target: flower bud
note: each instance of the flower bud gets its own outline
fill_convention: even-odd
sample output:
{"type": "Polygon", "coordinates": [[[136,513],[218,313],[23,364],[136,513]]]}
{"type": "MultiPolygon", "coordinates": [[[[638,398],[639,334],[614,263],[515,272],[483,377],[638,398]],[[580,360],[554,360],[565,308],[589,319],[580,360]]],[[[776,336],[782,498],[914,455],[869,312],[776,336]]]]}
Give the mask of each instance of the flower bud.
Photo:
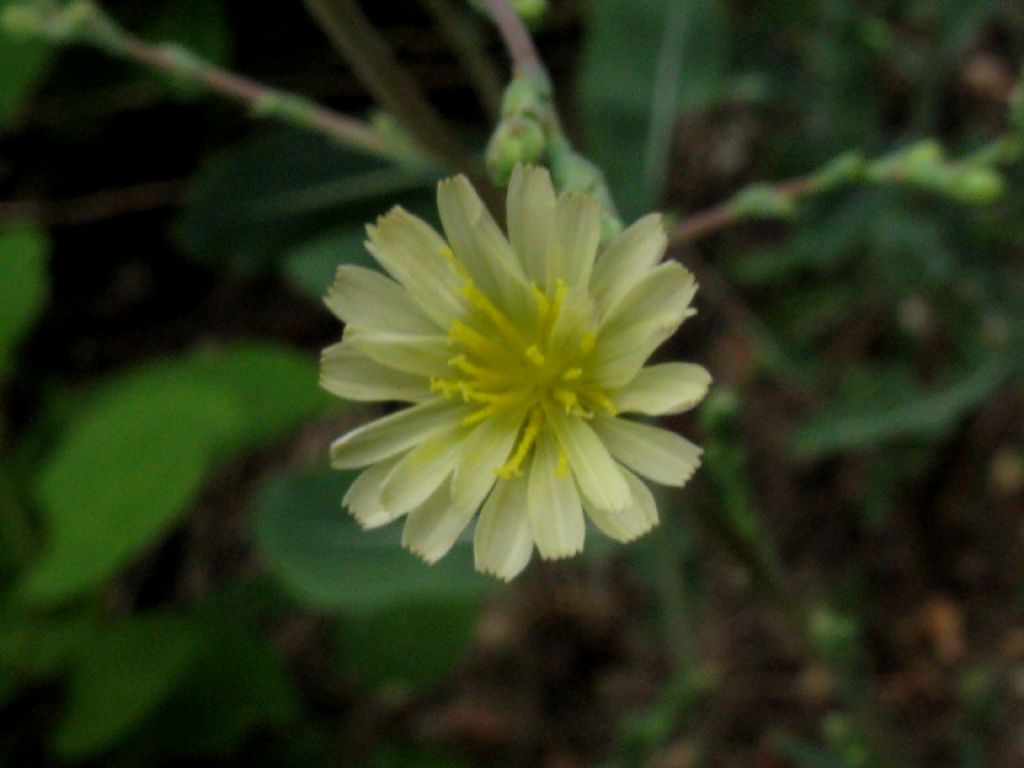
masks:
{"type": "Polygon", "coordinates": [[[507,185],[515,166],[520,163],[536,163],[543,156],[546,141],[543,128],[536,120],[522,116],[513,116],[504,119],[499,123],[488,144],[485,158],[488,172],[493,181],[502,186],[507,185]]]}

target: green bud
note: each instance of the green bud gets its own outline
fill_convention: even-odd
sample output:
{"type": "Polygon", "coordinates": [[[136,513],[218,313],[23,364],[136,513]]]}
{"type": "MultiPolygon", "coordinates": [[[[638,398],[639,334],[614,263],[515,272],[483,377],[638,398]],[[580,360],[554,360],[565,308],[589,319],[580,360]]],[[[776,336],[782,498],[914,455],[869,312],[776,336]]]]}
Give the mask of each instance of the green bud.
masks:
{"type": "Polygon", "coordinates": [[[849,151],[833,159],[820,170],[813,179],[817,190],[822,191],[858,181],[863,177],[867,163],[863,155],[856,151],[849,151]]]}
{"type": "Polygon", "coordinates": [[[933,139],[925,139],[913,145],[902,154],[906,167],[911,170],[931,167],[942,163],[945,156],[944,148],[939,142],[933,139]]]}
{"type": "Polygon", "coordinates": [[[488,172],[493,181],[502,186],[507,185],[515,166],[520,163],[534,163],[541,159],[544,153],[546,141],[544,130],[537,121],[526,117],[512,116],[501,121],[492,135],[487,147],[485,158],[488,172]]]}
{"type": "Polygon", "coordinates": [[[970,166],[955,174],[950,181],[948,192],[953,197],[965,203],[973,205],[988,205],[999,199],[1005,191],[1005,183],[1001,175],[992,168],[984,167],[970,166]]]}
{"type": "Polygon", "coordinates": [[[792,197],[781,192],[770,185],[762,184],[755,184],[747,187],[739,192],[733,200],[731,207],[734,214],[738,219],[758,218],[783,219],[792,217],[796,212],[796,205],[792,197]]]}
{"type": "Polygon", "coordinates": [[[534,75],[524,76],[520,75],[511,80],[504,91],[501,108],[502,116],[507,117],[527,115],[540,119],[549,108],[552,95],[550,83],[545,75],[534,75]]]}

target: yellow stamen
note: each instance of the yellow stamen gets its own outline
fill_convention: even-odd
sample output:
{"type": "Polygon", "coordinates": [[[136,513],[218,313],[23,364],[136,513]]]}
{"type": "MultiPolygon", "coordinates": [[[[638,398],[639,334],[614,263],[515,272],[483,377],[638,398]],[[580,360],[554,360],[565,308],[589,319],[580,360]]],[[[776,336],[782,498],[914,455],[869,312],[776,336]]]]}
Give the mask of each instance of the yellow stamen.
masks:
{"type": "Polygon", "coordinates": [[[463,418],[460,422],[462,426],[471,426],[479,423],[497,412],[496,406],[492,404],[463,418]]]}
{"type": "Polygon", "coordinates": [[[542,367],[545,363],[545,357],[537,345],[531,345],[525,352],[526,358],[532,363],[538,367],[542,367]]]}
{"type": "Polygon", "coordinates": [[[531,412],[529,419],[516,450],[506,463],[495,471],[499,476],[506,479],[521,475],[521,466],[535,442],[540,431],[544,424],[544,416],[541,408],[535,407],[531,412]]]}

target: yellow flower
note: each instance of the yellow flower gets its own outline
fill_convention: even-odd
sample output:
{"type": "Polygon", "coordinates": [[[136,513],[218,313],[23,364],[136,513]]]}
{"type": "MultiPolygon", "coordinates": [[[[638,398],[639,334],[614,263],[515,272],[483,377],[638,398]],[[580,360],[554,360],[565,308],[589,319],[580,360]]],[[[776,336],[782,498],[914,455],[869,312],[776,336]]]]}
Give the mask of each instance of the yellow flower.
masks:
{"type": "Polygon", "coordinates": [[[364,528],[373,528],[406,516],[402,544],[430,563],[444,556],[479,511],[474,537],[476,567],[508,581],[523,570],[536,547],[542,559],[564,558],[583,550],[586,517],[611,538],[627,542],[649,531],[659,520],[654,498],[638,474],[656,483],[681,487],[699,467],[701,449],[675,433],[625,418],[623,414],[662,415],[691,409],[706,393],[711,377],[701,366],[676,362],[643,367],[650,354],[689,316],[696,285],[691,274],[676,262],[659,263],[668,244],[661,218],[650,214],[623,232],[598,255],[601,208],[592,198],[572,193],[556,196],[546,170],[518,165],[508,188],[508,238],[504,235],[464,176],[441,182],[437,201],[447,241],[426,223],[397,206],[368,229],[368,249],[391,277],[357,266],[342,266],[325,303],[346,324],[342,341],[323,351],[322,386],[345,399],[364,401],[400,401],[411,405],[345,434],[330,446],[335,468],[368,467],[353,483],[343,502],[364,528]]]}

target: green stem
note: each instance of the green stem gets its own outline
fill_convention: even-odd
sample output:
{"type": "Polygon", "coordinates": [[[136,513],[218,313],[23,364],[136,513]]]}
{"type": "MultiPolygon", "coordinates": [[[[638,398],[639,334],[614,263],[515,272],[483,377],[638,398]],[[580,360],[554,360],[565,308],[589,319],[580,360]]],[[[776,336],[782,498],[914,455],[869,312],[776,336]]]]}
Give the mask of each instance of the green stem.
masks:
{"type": "Polygon", "coordinates": [[[472,18],[453,7],[451,0],[421,0],[422,4],[434,18],[441,32],[451,45],[470,78],[482,105],[492,122],[499,120],[503,87],[501,76],[487,52],[478,24],[472,18]]]}
{"type": "Polygon", "coordinates": [[[302,96],[272,88],[210,64],[186,49],[172,44],[151,44],[125,31],[97,5],[89,0],[74,0],[66,5],[38,2],[9,6],[4,17],[5,25],[16,31],[37,35],[62,44],[83,44],[98,48],[114,56],[141,64],[185,83],[199,87],[248,107],[254,116],[273,119],[321,134],[337,142],[366,153],[390,159],[417,160],[406,153],[387,145],[373,128],[362,121],[326,108],[302,96]]]}
{"type": "Polygon", "coordinates": [[[415,81],[393,55],[385,41],[363,13],[356,0],[303,0],[310,13],[319,24],[336,50],[347,62],[378,103],[391,114],[424,151],[450,167],[470,173],[475,172],[475,164],[429,101],[415,81]]]}

